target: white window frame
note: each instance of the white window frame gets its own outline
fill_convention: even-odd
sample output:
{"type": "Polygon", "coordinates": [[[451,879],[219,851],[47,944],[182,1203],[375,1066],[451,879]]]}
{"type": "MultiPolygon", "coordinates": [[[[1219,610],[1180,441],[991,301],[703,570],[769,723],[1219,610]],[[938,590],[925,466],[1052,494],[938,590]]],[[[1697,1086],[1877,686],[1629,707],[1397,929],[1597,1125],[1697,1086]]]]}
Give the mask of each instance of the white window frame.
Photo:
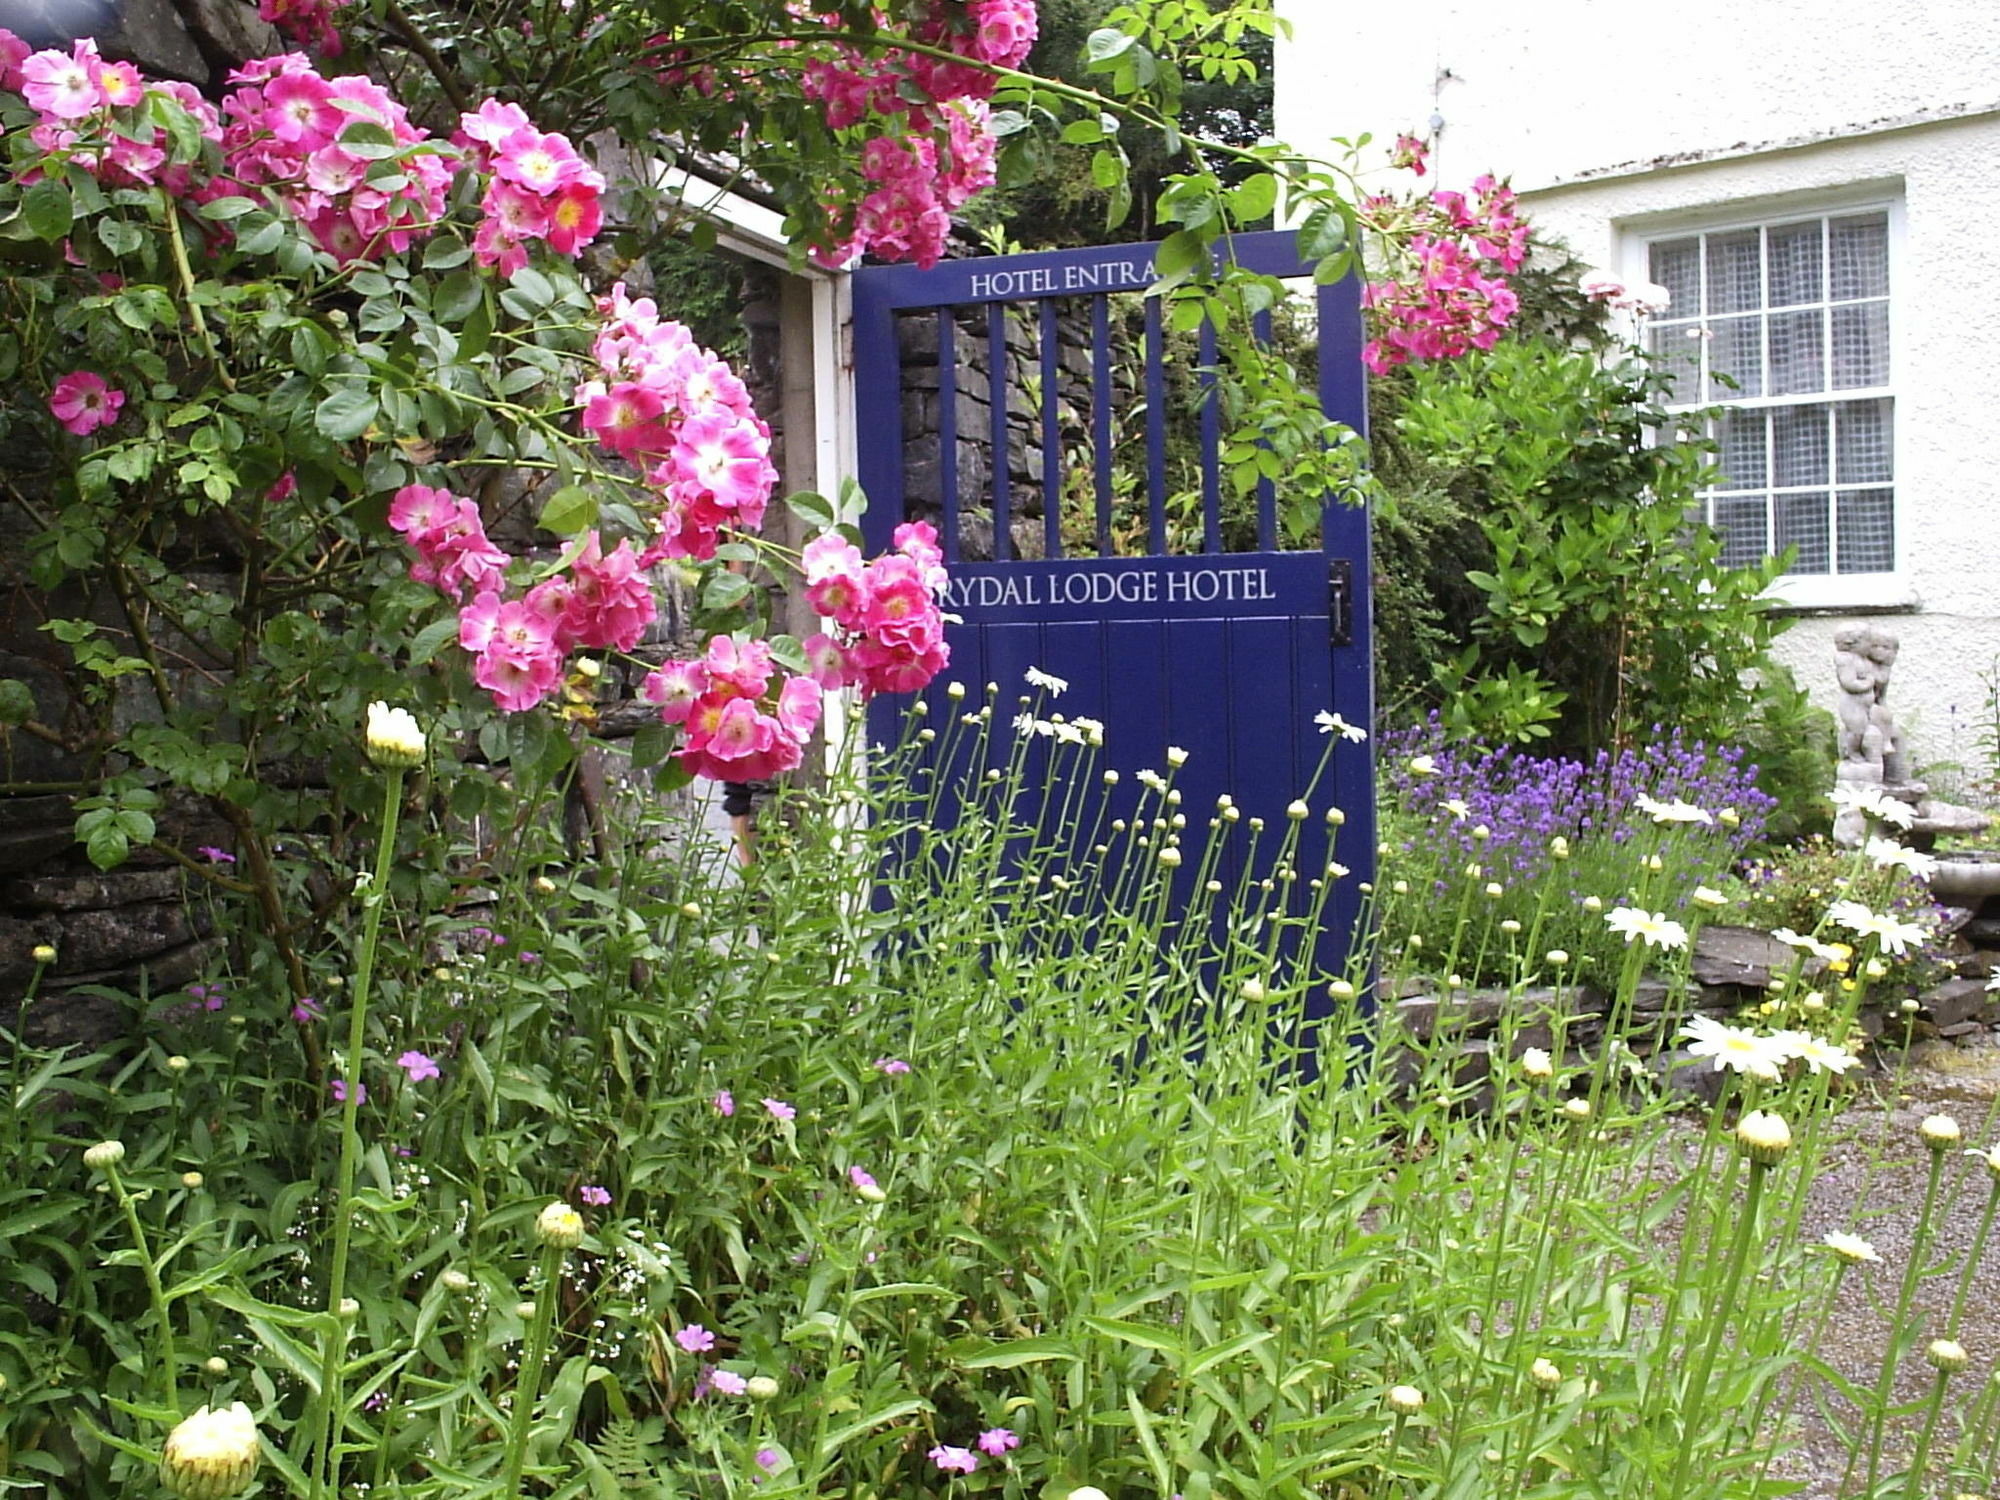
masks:
{"type": "MultiPolygon", "coordinates": [[[[1887,398],[1891,404],[1894,450],[1899,456],[1910,451],[1906,430],[1908,408],[1898,394],[1907,390],[1909,302],[1907,288],[1903,183],[1897,181],[1869,183],[1838,191],[1755,199],[1628,220],[1619,224],[1620,259],[1628,281],[1649,281],[1651,245],[1696,234],[1710,235],[1874,212],[1884,213],[1887,223],[1890,379],[1886,386],[1824,392],[1823,400],[1887,398]]],[[[1766,596],[1783,608],[1801,610],[1899,610],[1916,608],[1920,602],[1907,562],[1909,504],[1900,456],[1891,475],[1894,565],[1891,571],[1867,573],[1783,574],[1772,582],[1766,596]]],[[[1744,400],[1746,409],[1810,403],[1766,396],[1744,400]]],[[[1720,398],[1683,403],[1691,409],[1739,404],[1720,398]]]]}

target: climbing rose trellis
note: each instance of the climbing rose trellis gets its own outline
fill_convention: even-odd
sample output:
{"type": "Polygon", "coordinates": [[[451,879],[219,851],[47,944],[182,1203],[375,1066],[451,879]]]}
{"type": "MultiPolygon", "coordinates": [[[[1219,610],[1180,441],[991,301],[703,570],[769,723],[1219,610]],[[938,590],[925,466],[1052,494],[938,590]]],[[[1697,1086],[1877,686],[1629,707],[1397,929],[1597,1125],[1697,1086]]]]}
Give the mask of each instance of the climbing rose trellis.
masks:
{"type": "MultiPolygon", "coordinates": [[[[338,268],[366,266],[419,249],[459,202],[478,202],[471,259],[503,278],[522,272],[538,247],[573,259],[601,232],[605,180],[561,134],[540,132],[520,106],[490,99],[463,113],[449,143],[428,135],[382,87],[364,75],[326,76],[302,53],[255,60],[234,72],[219,107],[180,83],[147,81],[130,64],[106,62],[91,39],[37,53],[0,30],[0,85],[19,92],[38,117],[28,133],[41,156],[22,180],[79,168],[107,189],[154,189],[192,214],[234,199],[265,202],[301,227],[338,268]]],[[[597,331],[574,397],[580,426],[604,457],[637,474],[644,537],[613,540],[586,529],[551,570],[511,555],[489,538],[478,503],[439,484],[409,483],[396,490],[386,519],[414,554],[408,576],[450,600],[475,681],[504,713],[526,713],[560,693],[576,652],[632,652],[659,613],[650,571],[664,562],[712,562],[724,541],[756,537],[777,480],[768,430],[730,366],[620,282],[596,302],[597,331]]],[[[786,671],[766,643],[734,633],[715,636],[701,661],[671,661],[648,676],[641,692],[682,735],[681,762],[693,774],[751,780],[796,767],[820,716],[823,690],[906,691],[922,686],[948,659],[938,605],[945,579],[934,533],[921,523],[898,530],[895,554],[868,562],[837,532],[811,543],[805,559],[814,604],[834,627],[807,647],[804,671],[786,671]]],[[[952,209],[992,179],[992,142],[978,97],[991,75],[915,58],[932,89],[928,104],[900,98],[880,69],[856,85],[861,55],[842,48],[838,61],[808,64],[813,87],[847,98],[845,124],[887,112],[944,143],[907,133],[865,142],[864,173],[880,186],[864,200],[856,239],[844,249],[936,256],[952,209]]],[[[70,370],[52,380],[49,413],[76,438],[115,427],[128,395],[95,370],[70,370]]],[[[1016,62],[1033,36],[1033,6],[996,0],[973,31],[933,30],[925,40],[958,43],[979,60],[1016,62]]],[[[232,243],[231,218],[194,218],[220,248],[232,243]]],[[[281,504],[296,492],[289,473],[265,497],[281,504]]]]}

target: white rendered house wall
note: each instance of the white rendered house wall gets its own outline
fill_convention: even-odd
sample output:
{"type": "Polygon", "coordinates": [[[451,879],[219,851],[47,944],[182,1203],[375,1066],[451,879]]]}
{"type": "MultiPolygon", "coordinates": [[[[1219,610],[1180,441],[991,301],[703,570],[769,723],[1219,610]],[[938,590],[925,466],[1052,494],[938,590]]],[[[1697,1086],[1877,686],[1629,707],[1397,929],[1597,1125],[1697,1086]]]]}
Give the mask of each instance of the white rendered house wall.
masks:
{"type": "Polygon", "coordinates": [[[1786,592],[1809,606],[1776,650],[1823,705],[1833,704],[1831,634],[1864,610],[1903,639],[1890,698],[1909,733],[1917,765],[1947,760],[1977,769],[1975,723],[1989,696],[1980,679],[2000,661],[2000,363],[2000,238],[1993,235],[2000,195],[2000,8],[1967,2],[1801,5],[1782,0],[1658,9],[1574,1],[1522,10],[1477,7],[1452,0],[1417,13],[1278,0],[1295,33],[1277,57],[1278,135],[1307,153],[1327,153],[1330,137],[1373,133],[1370,167],[1385,162],[1384,145],[1399,131],[1437,129],[1433,183],[1460,187],[1484,170],[1511,177],[1533,222],[1565,240],[1582,260],[1644,278],[1650,241],[1667,235],[1875,206],[1890,208],[1891,346],[1894,399],[1895,570],[1797,581],[1786,592]]]}

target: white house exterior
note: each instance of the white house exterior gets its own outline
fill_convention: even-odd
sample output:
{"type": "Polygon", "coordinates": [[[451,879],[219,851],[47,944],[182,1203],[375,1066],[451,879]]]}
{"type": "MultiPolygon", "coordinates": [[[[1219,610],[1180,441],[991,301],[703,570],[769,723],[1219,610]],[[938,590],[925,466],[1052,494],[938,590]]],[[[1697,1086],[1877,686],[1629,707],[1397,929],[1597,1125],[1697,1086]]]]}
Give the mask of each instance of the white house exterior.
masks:
{"type": "Polygon", "coordinates": [[[1589,0],[1502,6],[1447,0],[1411,7],[1276,0],[1293,33],[1277,55],[1277,134],[1302,152],[1327,154],[1330,138],[1374,134],[1368,165],[1382,165],[1387,142],[1404,130],[1434,138],[1431,184],[1461,187],[1485,170],[1511,179],[1531,219],[1589,263],[1671,287],[1676,302],[1648,334],[1655,347],[1699,368],[1681,383],[1694,401],[1734,404],[1719,435],[1730,480],[1709,504],[1737,548],[1801,544],[1802,567],[1780,587],[1800,616],[1777,650],[1827,707],[1834,701],[1831,636],[1863,613],[1902,639],[1890,696],[1919,765],[1950,760],[1980,773],[1975,724],[1993,705],[1981,678],[2000,662],[2000,95],[2000,7],[1984,0],[1693,0],[1671,8],[1589,0]],[[1742,384],[1735,391],[1706,379],[1708,368],[1729,368],[1742,384]]]}

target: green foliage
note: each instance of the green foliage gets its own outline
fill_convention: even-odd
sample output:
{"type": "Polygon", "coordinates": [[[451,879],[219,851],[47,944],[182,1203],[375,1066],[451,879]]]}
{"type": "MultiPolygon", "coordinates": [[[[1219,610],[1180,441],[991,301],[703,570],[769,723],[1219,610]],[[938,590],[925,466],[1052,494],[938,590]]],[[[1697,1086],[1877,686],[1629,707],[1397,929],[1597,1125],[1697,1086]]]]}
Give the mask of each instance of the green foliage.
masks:
{"type": "Polygon", "coordinates": [[[1477,602],[1457,618],[1460,649],[1433,662],[1429,695],[1457,733],[1513,739],[1550,738],[1559,748],[1581,753],[1630,742],[1664,722],[1702,738],[1726,739],[1746,715],[1748,679],[1778,626],[1761,596],[1781,564],[1724,567],[1718,535],[1692,518],[1709,463],[1697,427],[1668,413],[1658,374],[1637,356],[1611,362],[1540,336],[1527,336],[1458,362],[1414,368],[1393,427],[1401,477],[1446,529],[1449,495],[1477,525],[1488,561],[1462,573],[1477,602]]]}
{"type": "MultiPolygon", "coordinates": [[[[938,734],[962,816],[946,830],[899,752],[876,787],[789,798],[764,827],[758,864],[734,879],[693,831],[636,802],[601,872],[563,866],[548,782],[524,772],[501,849],[417,849],[392,885],[368,1030],[351,1325],[321,1311],[337,1118],[308,1062],[328,1023],[287,1021],[283,987],[221,973],[222,1010],[176,998],[137,1009],[134,1039],[105,1055],[13,1048],[0,1136],[20,1180],[0,1197],[17,1297],[0,1304],[0,1371],[8,1380],[0,1479],[106,1500],[147,1486],[170,1406],[160,1378],[160,1307],[179,1404],[249,1402],[266,1439],[265,1494],[306,1494],[302,1453],[322,1338],[342,1351],[344,1480],[391,1500],[493,1495],[512,1403],[528,1399],[526,1493],[579,1496],[958,1494],[926,1453],[1004,1426],[1022,1440],[966,1486],[1015,1500],[1091,1485],[1138,1500],[1262,1493],[1306,1497],[1337,1483],[1403,1496],[1579,1484],[1621,1500],[1732,1496],[1766,1465],[1814,1355],[1799,1323],[1828,1293],[1785,1208],[1816,1171],[1835,1126],[1823,1082],[1801,1071],[1755,1096],[1794,1131],[1763,1207],[1726,1151],[1702,1150],[1607,1052],[1566,1047],[1558,1019],[1546,1074],[1511,1064],[1542,1019],[1527,998],[1501,1022],[1489,1070],[1469,1075],[1451,1026],[1367,1035],[1352,983],[1300,960],[1325,892],[1231,876],[1182,923],[1168,918],[1152,815],[1172,806],[1164,780],[1114,826],[1091,753],[1058,740],[1046,772],[986,714],[938,734]],[[552,1198],[585,1205],[586,1238],[567,1256],[536,1246],[534,1222],[552,1198]],[[449,908],[430,904],[424,874],[478,854],[494,873],[449,908]],[[1319,1072],[1300,1073],[1284,1042],[1334,983],[1319,1072]],[[116,1174],[87,1172],[81,1148],[108,1136],[127,1146],[116,1174]],[[768,1395],[700,1393],[717,1371],[776,1382],[768,1395]],[[551,1317],[547,1363],[523,1375],[524,1342],[551,1317]],[[1419,1414],[1393,1421],[1386,1394],[1402,1384],[1424,1393],[1419,1414]],[[418,1082],[393,1060],[416,1050],[443,1072],[418,1082]]],[[[356,956],[339,937],[308,960],[337,1033],[356,956]]]]}

